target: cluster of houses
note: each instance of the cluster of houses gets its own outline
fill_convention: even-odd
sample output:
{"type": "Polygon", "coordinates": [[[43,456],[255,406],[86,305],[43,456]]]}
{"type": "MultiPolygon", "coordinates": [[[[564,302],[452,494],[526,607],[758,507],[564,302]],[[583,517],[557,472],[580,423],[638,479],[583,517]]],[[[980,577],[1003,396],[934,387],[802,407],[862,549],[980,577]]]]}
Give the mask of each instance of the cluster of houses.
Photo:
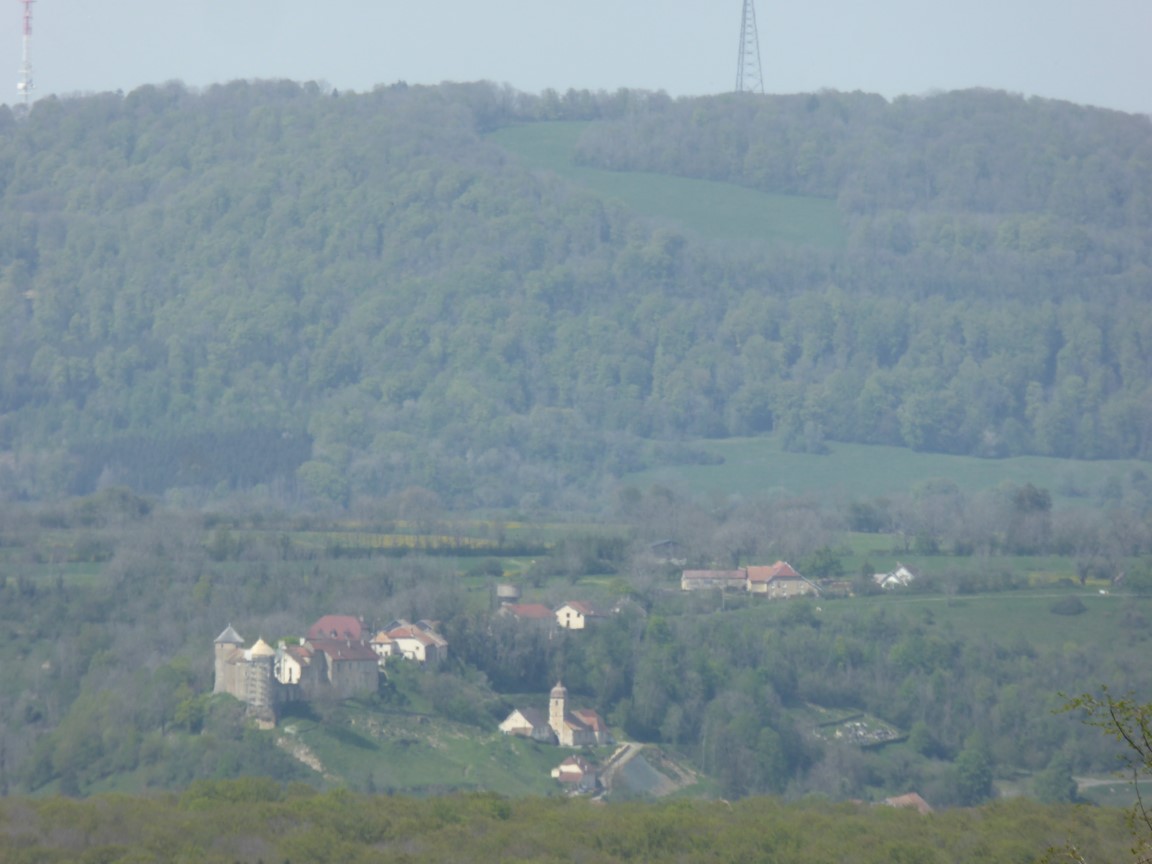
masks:
{"type": "Polygon", "coordinates": [[[772,599],[821,594],[821,588],[800,574],[787,562],[779,561],[770,566],[751,566],[729,570],[683,570],[681,580],[681,588],[685,591],[693,591],[718,589],[728,591],[744,591],[750,594],[767,596],[772,599]]]}
{"type": "MultiPolygon", "coordinates": [[[[568,707],[568,690],[559,681],[550,692],[548,713],[528,707],[516,707],[499,726],[502,733],[566,747],[587,747],[611,745],[614,740],[604,720],[593,709],[568,707]]],[[[552,777],[573,794],[593,793],[599,786],[599,776],[595,767],[582,754],[566,757],[552,772],[552,777]]]]}
{"type": "Polygon", "coordinates": [[[215,679],[213,692],[232,695],[246,704],[248,713],[262,725],[274,725],[280,706],[293,701],[337,700],[378,691],[380,671],[389,658],[401,658],[432,664],[443,662],[448,657],[448,642],[439,634],[436,622],[420,621],[413,624],[402,619],[391,622],[370,636],[362,618],[345,615],[324,615],[309,628],[306,636],[292,641],[280,640],[274,649],[260,637],[250,647],[230,624],[214,641],[215,679]]]}
{"type": "MultiPolygon", "coordinates": [[[[683,570],[681,577],[681,589],[686,592],[707,590],[740,591],[775,599],[814,595],[847,595],[851,593],[851,584],[843,580],[825,581],[821,586],[801,575],[788,562],[778,561],[770,566],[751,566],[729,570],[683,570]]],[[[891,572],[872,574],[873,582],[885,591],[908,586],[917,576],[901,563],[891,572]]]]}

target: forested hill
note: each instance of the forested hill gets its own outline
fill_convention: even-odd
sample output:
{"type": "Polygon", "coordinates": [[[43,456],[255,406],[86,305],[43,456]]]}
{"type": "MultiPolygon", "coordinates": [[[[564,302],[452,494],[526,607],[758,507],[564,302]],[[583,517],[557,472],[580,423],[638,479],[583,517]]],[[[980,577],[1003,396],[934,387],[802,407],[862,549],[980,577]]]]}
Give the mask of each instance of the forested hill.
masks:
{"type": "Polygon", "coordinates": [[[0,494],[34,496],[111,481],[146,489],[267,483],[285,495],[340,501],[418,484],[461,506],[516,504],[525,492],[546,503],[575,484],[690,452],[667,443],[696,437],[780,432],[791,447],[820,450],[826,440],[873,442],[980,455],[1152,456],[1152,125],[1144,118],[981,91],[889,102],[860,94],[670,100],[661,94],[520,94],[486,84],[380,88],[367,94],[331,94],[311,84],[239,82],[194,93],[176,85],[36,103],[27,118],[0,117],[0,494]],[[643,224],[621,207],[531,171],[483,135],[499,126],[558,119],[588,120],[576,157],[588,164],[723,180],[767,191],[836,198],[851,239],[840,253],[810,248],[732,251],[643,224]]]}

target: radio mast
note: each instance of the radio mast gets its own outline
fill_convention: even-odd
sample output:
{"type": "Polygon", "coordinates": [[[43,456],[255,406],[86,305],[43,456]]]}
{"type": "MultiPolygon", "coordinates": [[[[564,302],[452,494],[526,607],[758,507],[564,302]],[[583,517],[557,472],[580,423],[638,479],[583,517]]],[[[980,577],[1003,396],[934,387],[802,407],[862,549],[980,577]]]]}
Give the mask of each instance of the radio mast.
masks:
{"type": "Polygon", "coordinates": [[[761,68],[760,50],[754,4],[754,0],[744,0],[743,7],[736,87],[738,93],[747,92],[763,94],[764,90],[761,68]]]}
{"type": "Polygon", "coordinates": [[[22,61],[17,89],[18,94],[22,95],[25,108],[29,104],[33,87],[32,67],[30,57],[30,50],[32,30],[32,5],[35,0],[20,0],[23,7],[23,28],[22,61]]]}

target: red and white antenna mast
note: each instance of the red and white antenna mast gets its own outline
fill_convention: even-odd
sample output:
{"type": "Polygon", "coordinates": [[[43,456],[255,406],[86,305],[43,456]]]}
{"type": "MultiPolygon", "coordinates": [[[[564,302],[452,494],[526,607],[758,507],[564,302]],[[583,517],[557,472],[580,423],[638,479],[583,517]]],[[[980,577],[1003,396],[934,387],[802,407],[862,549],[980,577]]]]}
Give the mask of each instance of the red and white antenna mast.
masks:
{"type": "Polygon", "coordinates": [[[19,0],[23,8],[23,22],[22,63],[20,69],[20,76],[17,86],[17,92],[23,96],[25,107],[29,103],[33,86],[32,68],[30,57],[30,50],[32,30],[32,5],[35,0],[19,0]]]}

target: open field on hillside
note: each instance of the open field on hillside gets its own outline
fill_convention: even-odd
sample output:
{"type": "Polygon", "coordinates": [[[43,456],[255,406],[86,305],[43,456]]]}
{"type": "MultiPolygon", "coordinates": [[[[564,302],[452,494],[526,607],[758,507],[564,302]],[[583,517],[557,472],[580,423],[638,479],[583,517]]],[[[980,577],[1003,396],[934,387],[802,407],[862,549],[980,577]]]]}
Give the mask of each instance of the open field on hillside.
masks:
{"type": "Polygon", "coordinates": [[[688,230],[708,240],[741,242],[767,246],[805,244],[831,249],[842,248],[847,237],[833,201],[819,198],[762,193],[730,184],[640,172],[616,172],[578,166],[571,157],[586,122],[552,122],[508,127],[489,136],[533,168],[551,171],[602,196],[617,199],[641,215],[688,230]]]}
{"type": "MultiPolygon", "coordinates": [[[[1034,648],[1061,647],[1074,652],[1078,645],[1096,645],[1130,641],[1147,642],[1152,638],[1146,622],[1152,619],[1152,598],[1127,595],[1101,595],[1090,590],[1069,588],[1064,590],[1033,590],[955,597],[894,593],[869,597],[818,601],[817,621],[843,616],[880,616],[917,622],[930,632],[947,639],[951,633],[1000,645],[1027,644],[1034,648]],[[1070,594],[1080,596],[1087,608],[1082,614],[1072,616],[1053,614],[1050,609],[1055,601],[1070,594]]],[[[768,601],[736,614],[760,616],[767,623],[792,612],[792,604],[768,601]]]]}
{"type": "Polygon", "coordinates": [[[694,442],[694,446],[724,459],[723,464],[669,466],[628,475],[623,481],[642,488],[658,483],[695,495],[714,494],[781,497],[811,495],[827,499],[862,499],[909,491],[925,480],[940,478],[954,481],[962,492],[974,493],[1001,485],[1030,483],[1049,490],[1055,500],[1085,501],[1098,494],[1110,477],[1125,475],[1135,470],[1152,471],[1152,464],[1135,460],[1110,460],[1088,461],[1029,456],[994,460],[974,457],[920,452],[889,446],[831,443],[827,455],[786,452],[778,436],[694,442]]]}
{"type": "Polygon", "coordinates": [[[417,794],[480,789],[511,796],[558,794],[559,787],[549,774],[570,752],[553,747],[424,715],[376,712],[353,703],[345,703],[338,718],[322,724],[309,719],[289,718],[280,727],[288,747],[293,740],[306,745],[330,781],[356,788],[417,794]]]}

